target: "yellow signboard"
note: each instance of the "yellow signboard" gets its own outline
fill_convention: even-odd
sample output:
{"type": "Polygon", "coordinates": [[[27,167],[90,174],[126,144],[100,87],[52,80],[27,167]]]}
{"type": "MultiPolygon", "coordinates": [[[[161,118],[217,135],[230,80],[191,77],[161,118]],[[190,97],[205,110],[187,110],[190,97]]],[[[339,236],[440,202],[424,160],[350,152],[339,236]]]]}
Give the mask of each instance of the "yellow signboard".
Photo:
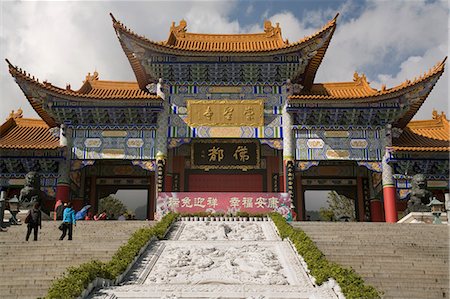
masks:
{"type": "Polygon", "coordinates": [[[209,126],[233,127],[243,126],[260,127],[264,125],[264,104],[263,100],[187,100],[187,107],[188,113],[187,122],[190,127],[209,126]]]}

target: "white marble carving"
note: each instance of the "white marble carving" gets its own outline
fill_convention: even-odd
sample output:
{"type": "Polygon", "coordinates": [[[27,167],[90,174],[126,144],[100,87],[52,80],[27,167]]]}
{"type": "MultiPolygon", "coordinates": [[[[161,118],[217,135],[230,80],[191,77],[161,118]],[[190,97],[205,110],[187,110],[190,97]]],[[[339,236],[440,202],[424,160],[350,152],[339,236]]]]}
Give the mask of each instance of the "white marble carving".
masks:
{"type": "Polygon", "coordinates": [[[178,240],[234,240],[257,241],[269,239],[268,233],[263,231],[263,225],[256,222],[249,223],[245,222],[213,222],[208,221],[204,222],[191,222],[183,223],[181,228],[182,230],[178,240]]]}
{"type": "Polygon", "coordinates": [[[179,245],[172,244],[168,245],[163,254],[158,261],[144,283],[149,284],[155,283],[160,284],[168,283],[175,284],[236,284],[284,285],[288,284],[287,277],[283,268],[272,249],[258,244],[251,244],[242,246],[236,245],[227,246],[224,242],[219,245],[200,245],[183,243],[179,245]]]}
{"type": "Polygon", "coordinates": [[[106,288],[97,291],[91,298],[158,298],[175,299],[198,298],[236,298],[245,299],[294,298],[342,298],[334,284],[330,283],[319,286],[315,285],[298,256],[289,242],[280,239],[272,222],[192,222],[177,222],[168,240],[156,242],[149,247],[137,264],[133,267],[123,285],[106,288]]]}

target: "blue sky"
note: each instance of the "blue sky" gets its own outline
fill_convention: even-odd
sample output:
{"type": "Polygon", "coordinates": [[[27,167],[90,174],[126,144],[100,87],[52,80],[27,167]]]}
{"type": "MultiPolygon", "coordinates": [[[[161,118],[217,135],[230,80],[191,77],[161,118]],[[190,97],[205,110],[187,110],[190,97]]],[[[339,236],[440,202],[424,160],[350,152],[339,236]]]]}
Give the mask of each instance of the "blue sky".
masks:
{"type": "MultiPolygon", "coordinates": [[[[136,80],[114,32],[109,14],[113,13],[115,17],[137,33],[158,41],[167,39],[171,22],[186,19],[189,32],[226,33],[261,32],[264,19],[279,22],[284,37],[294,42],[318,30],[338,13],[340,13],[335,34],[316,77],[316,82],[352,81],[354,71],[364,72],[374,88],[379,88],[383,83],[389,88],[422,74],[448,55],[448,1],[393,0],[389,1],[347,1],[220,1],[182,2],[168,1],[110,2],[106,1],[86,2],[0,2],[0,56],[9,60],[41,80],[47,80],[58,86],[64,87],[69,82],[73,89],[78,89],[87,73],[97,70],[103,80],[136,80]]],[[[37,117],[9,73],[5,62],[0,70],[1,119],[5,119],[12,109],[22,108],[26,117],[37,117]]],[[[430,119],[432,108],[448,112],[448,68],[416,116],[416,119],[430,119]]]]}

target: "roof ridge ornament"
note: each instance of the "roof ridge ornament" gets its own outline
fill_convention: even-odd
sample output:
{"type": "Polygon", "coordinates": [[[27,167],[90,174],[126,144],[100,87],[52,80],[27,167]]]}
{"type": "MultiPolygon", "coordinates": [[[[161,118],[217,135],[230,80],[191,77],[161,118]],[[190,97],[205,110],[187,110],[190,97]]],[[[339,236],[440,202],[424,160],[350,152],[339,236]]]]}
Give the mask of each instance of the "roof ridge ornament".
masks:
{"type": "Polygon", "coordinates": [[[10,113],[7,119],[7,120],[12,119],[24,118],[23,117],[23,110],[20,108],[19,108],[16,113],[13,109],[10,113]]]}
{"type": "Polygon", "coordinates": [[[353,81],[358,85],[362,85],[363,82],[367,84],[368,86],[369,82],[367,80],[367,79],[364,73],[361,73],[361,75],[357,74],[359,73],[355,71],[353,77],[353,81]]]}
{"type": "Polygon", "coordinates": [[[99,79],[99,73],[97,71],[93,71],[95,72],[91,75],[90,71],[86,76],[85,82],[88,81],[95,81],[93,80],[98,81],[99,79]]]}
{"type": "Polygon", "coordinates": [[[276,27],[273,26],[270,20],[265,20],[264,23],[264,32],[265,32],[267,37],[272,37],[277,35],[281,35],[281,29],[278,22],[276,23],[276,27]]]}
{"type": "Polygon", "coordinates": [[[171,31],[173,33],[177,36],[184,38],[187,31],[187,24],[186,20],[183,19],[179,22],[181,23],[177,26],[175,26],[175,22],[172,22],[171,31]]]}
{"type": "Polygon", "coordinates": [[[443,112],[442,110],[440,115],[436,109],[433,109],[432,114],[432,119],[440,121],[443,120],[447,120],[447,119],[446,115],[444,111],[443,112]]]}

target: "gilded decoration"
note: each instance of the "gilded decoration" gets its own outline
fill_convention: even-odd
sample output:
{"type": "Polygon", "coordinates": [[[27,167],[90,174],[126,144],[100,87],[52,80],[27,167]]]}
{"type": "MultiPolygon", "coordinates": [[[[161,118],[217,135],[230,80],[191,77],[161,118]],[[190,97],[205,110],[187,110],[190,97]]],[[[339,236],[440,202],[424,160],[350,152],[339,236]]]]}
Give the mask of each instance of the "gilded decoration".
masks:
{"type": "Polygon", "coordinates": [[[349,154],[350,155],[348,150],[327,150],[326,154],[327,158],[332,159],[345,159],[349,158],[349,154]]]}
{"type": "Polygon", "coordinates": [[[264,100],[187,100],[188,116],[186,120],[189,126],[193,127],[206,126],[237,127],[241,126],[260,127],[264,125],[264,100]]]}
{"type": "Polygon", "coordinates": [[[221,138],[237,138],[241,137],[242,133],[242,131],[240,127],[213,127],[209,129],[209,133],[210,137],[221,138]]]}
{"type": "Polygon", "coordinates": [[[231,139],[210,139],[206,140],[196,140],[191,142],[191,169],[259,169],[261,166],[260,151],[260,143],[253,140],[231,139]]]}
{"type": "Polygon", "coordinates": [[[324,141],[321,139],[309,139],[307,142],[308,147],[311,148],[323,148],[324,146],[324,141]]]}
{"type": "Polygon", "coordinates": [[[102,154],[102,158],[107,159],[112,159],[123,158],[125,154],[125,151],[122,149],[105,149],[100,153],[102,154]]]}
{"type": "Polygon", "coordinates": [[[367,140],[363,139],[352,139],[350,142],[351,147],[354,148],[367,148],[368,144],[367,140]]]}
{"type": "Polygon", "coordinates": [[[326,137],[332,138],[330,137],[337,138],[347,138],[349,136],[349,132],[347,131],[325,131],[324,134],[325,138],[326,137]]]}
{"type": "Polygon", "coordinates": [[[358,166],[363,166],[372,171],[378,172],[381,173],[382,171],[382,167],[381,162],[371,162],[363,161],[359,161],[357,162],[358,166]]]}
{"type": "Polygon", "coordinates": [[[109,130],[104,130],[106,131],[102,131],[102,136],[105,137],[126,137],[127,135],[127,131],[109,130]]]}
{"type": "Polygon", "coordinates": [[[209,92],[212,93],[241,93],[242,91],[242,87],[240,86],[212,86],[209,88],[209,92]]]}
{"type": "Polygon", "coordinates": [[[144,143],[143,139],[139,138],[129,138],[127,141],[127,146],[133,148],[139,148],[143,147],[144,143]]]}

